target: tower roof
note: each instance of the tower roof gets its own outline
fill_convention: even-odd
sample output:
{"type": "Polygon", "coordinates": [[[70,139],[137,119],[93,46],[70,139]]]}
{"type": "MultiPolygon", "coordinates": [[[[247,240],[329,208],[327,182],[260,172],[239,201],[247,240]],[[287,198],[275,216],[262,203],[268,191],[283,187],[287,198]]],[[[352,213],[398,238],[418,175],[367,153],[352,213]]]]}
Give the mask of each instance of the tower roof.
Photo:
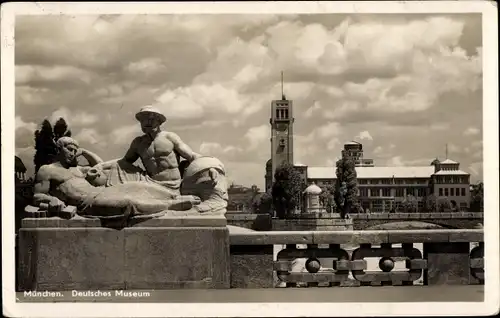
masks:
{"type": "Polygon", "coordinates": [[[458,164],[458,162],[448,159],[445,160],[439,163],[444,164],[458,164]]]}

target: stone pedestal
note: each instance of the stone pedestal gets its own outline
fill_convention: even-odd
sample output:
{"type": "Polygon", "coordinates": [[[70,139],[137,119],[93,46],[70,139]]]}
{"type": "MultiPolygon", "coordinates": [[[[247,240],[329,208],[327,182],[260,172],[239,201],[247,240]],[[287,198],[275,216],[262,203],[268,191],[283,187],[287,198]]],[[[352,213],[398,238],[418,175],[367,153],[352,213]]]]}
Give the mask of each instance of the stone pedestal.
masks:
{"type": "Polygon", "coordinates": [[[153,219],[119,230],[105,228],[101,227],[100,221],[80,218],[66,220],[58,218],[24,219],[19,235],[19,290],[50,290],[55,291],[76,290],[151,289],[206,288],[230,288],[229,233],[224,216],[183,216],[179,217],[153,219]]]}

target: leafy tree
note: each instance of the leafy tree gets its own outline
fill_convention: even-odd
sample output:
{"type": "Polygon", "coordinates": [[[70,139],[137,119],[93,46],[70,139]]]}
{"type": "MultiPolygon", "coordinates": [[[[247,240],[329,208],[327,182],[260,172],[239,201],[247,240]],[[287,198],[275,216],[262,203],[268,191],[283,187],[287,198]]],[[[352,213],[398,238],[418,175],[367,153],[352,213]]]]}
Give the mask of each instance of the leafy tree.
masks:
{"type": "Polygon", "coordinates": [[[42,123],[40,129],[35,131],[35,149],[36,151],[34,156],[35,172],[38,172],[39,168],[44,165],[53,163],[57,152],[56,146],[54,140],[54,135],[52,126],[46,118],[42,123]]]}
{"type": "Polygon", "coordinates": [[[273,201],[272,198],[271,191],[269,191],[265,193],[260,193],[255,196],[252,202],[252,209],[254,213],[261,214],[267,214],[271,212],[272,210],[272,205],[273,201]]]}
{"type": "Polygon", "coordinates": [[[36,130],[34,134],[35,138],[35,151],[34,159],[35,169],[35,173],[37,173],[40,167],[44,165],[50,164],[54,162],[57,151],[56,141],[60,138],[64,136],[70,137],[71,133],[66,122],[63,118],[59,118],[56,122],[54,126],[46,119],[42,122],[40,129],[36,130]]]}
{"type": "Polygon", "coordinates": [[[477,184],[473,185],[472,184],[471,199],[470,210],[474,212],[483,212],[484,210],[484,186],[483,182],[478,182],[477,184]]]}
{"type": "Polygon", "coordinates": [[[450,201],[448,197],[441,197],[437,199],[437,210],[440,212],[447,212],[451,211],[452,206],[450,201]]]}
{"type": "Polygon", "coordinates": [[[326,210],[329,213],[333,213],[337,208],[335,201],[335,195],[334,197],[335,189],[333,186],[322,187],[322,193],[321,193],[319,198],[322,205],[326,210]]]}
{"type": "Polygon", "coordinates": [[[407,195],[403,201],[402,203],[402,207],[405,213],[406,212],[412,213],[417,211],[418,205],[418,201],[416,197],[412,195],[407,195]]]}
{"type": "Polygon", "coordinates": [[[341,218],[345,218],[348,213],[356,206],[358,205],[358,199],[357,195],[358,191],[358,187],[357,176],[355,168],[355,162],[351,159],[343,154],[341,159],[336,162],[336,175],[337,177],[335,193],[335,199],[336,205],[340,210],[341,218]],[[342,188],[345,182],[345,190],[342,188]]]}
{"type": "Polygon", "coordinates": [[[278,218],[284,218],[293,211],[293,210],[300,205],[302,192],[305,190],[306,186],[302,179],[300,173],[290,164],[285,162],[276,168],[274,178],[275,180],[272,187],[272,197],[273,205],[276,210],[278,218]]]}
{"type": "Polygon", "coordinates": [[[425,199],[425,208],[426,212],[435,212],[438,210],[437,207],[437,199],[435,195],[433,194],[429,194],[425,199]]]}
{"type": "Polygon", "coordinates": [[[56,122],[54,125],[53,129],[54,137],[54,141],[56,141],[60,138],[65,136],[70,137],[71,137],[71,132],[68,128],[68,126],[64,118],[60,117],[56,122]]]}

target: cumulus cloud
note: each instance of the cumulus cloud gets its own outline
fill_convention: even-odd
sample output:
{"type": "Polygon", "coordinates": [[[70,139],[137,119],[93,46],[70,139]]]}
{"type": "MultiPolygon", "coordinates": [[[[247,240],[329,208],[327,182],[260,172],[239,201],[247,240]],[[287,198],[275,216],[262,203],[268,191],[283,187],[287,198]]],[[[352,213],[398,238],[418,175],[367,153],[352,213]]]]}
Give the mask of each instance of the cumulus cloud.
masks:
{"type": "Polygon", "coordinates": [[[93,114],[88,113],[84,111],[77,110],[73,111],[65,107],[62,107],[52,113],[49,119],[54,124],[60,117],[64,118],[71,130],[71,126],[86,126],[95,124],[98,120],[98,116],[93,114]]]}
{"type": "Polygon", "coordinates": [[[37,125],[35,123],[31,122],[24,122],[22,118],[20,116],[16,116],[15,119],[15,129],[17,134],[17,130],[24,129],[29,130],[27,131],[33,132],[37,129],[37,125]]]}
{"type": "Polygon", "coordinates": [[[377,146],[373,151],[373,154],[377,155],[383,153],[383,148],[381,146],[377,146]]]}
{"type": "Polygon", "coordinates": [[[142,105],[156,105],[168,118],[165,129],[179,131],[188,145],[221,155],[227,161],[233,177],[241,183],[256,183],[263,173],[263,162],[269,158],[269,119],[271,100],[281,98],[280,72],[284,70],[284,89],[286,97],[293,100],[295,159],[309,165],[323,165],[340,154],[341,140],[349,140],[356,136],[362,141],[377,140],[373,153],[383,162],[390,156],[396,165],[442,153],[444,143],[452,143],[464,151],[456,154],[466,167],[480,160],[473,157],[483,147],[479,142],[462,136],[479,137],[481,129],[482,108],[470,105],[482,105],[482,75],[481,20],[479,15],[360,16],[356,15],[205,15],[21,16],[16,19],[16,145],[20,150],[33,144],[32,130],[47,116],[52,122],[63,116],[75,135],[111,158],[121,156],[132,139],[141,133],[133,115],[142,105]]]}
{"type": "Polygon", "coordinates": [[[477,135],[481,132],[480,131],[478,128],[474,127],[469,127],[464,131],[464,135],[467,136],[472,136],[477,135]]]}
{"type": "Polygon", "coordinates": [[[268,125],[259,125],[261,126],[251,127],[244,136],[248,141],[249,143],[249,149],[256,149],[257,147],[261,147],[268,142],[271,137],[270,130],[270,126],[268,125]]]}
{"type": "Polygon", "coordinates": [[[234,146],[227,146],[223,147],[221,144],[214,142],[204,142],[200,145],[199,150],[201,154],[208,155],[218,156],[222,155],[233,154],[240,152],[242,150],[234,146]]]}
{"type": "Polygon", "coordinates": [[[103,139],[95,129],[91,128],[84,128],[74,135],[73,136],[76,140],[83,144],[88,144],[93,145],[98,143],[103,140],[103,139]]]}
{"type": "Polygon", "coordinates": [[[362,133],[361,131],[357,137],[358,138],[361,140],[366,140],[373,141],[373,138],[368,131],[362,131],[362,133]]]}

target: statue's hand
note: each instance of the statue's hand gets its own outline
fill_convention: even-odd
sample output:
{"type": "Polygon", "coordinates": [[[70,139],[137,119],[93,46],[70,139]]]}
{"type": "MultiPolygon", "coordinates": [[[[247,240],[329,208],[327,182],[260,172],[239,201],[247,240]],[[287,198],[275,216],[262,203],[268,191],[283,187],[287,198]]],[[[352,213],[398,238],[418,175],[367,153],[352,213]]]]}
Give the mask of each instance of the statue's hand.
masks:
{"type": "Polygon", "coordinates": [[[66,207],[66,204],[62,201],[55,197],[51,199],[48,204],[50,210],[58,211],[58,212],[60,211],[66,207]]]}

